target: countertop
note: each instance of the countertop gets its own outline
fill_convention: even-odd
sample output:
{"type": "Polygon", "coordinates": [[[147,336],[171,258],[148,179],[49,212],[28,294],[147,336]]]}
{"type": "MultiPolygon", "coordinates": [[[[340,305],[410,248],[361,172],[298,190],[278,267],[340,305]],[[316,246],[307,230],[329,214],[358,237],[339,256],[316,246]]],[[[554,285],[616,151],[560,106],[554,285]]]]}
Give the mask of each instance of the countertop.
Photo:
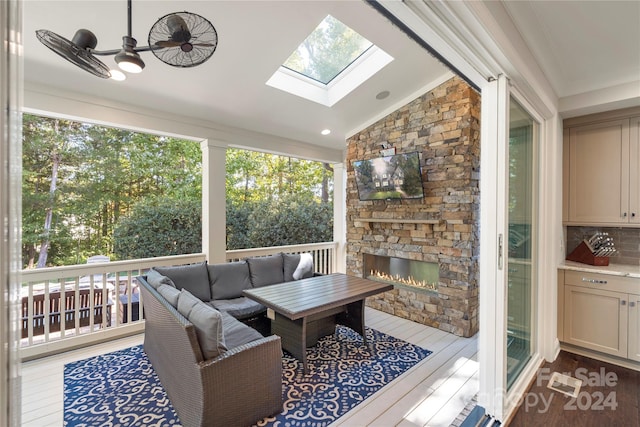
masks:
{"type": "Polygon", "coordinates": [[[640,278],[640,265],[635,265],[617,264],[611,263],[607,266],[595,266],[566,260],[557,267],[560,269],[569,270],[612,275],[636,278],[640,278]]]}

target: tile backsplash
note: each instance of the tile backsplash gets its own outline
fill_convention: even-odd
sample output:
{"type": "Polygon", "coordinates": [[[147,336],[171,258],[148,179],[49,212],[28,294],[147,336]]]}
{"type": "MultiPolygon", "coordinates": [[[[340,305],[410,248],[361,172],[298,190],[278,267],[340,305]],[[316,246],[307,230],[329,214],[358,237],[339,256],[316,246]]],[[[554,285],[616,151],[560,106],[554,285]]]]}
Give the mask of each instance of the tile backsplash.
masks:
{"type": "Polygon", "coordinates": [[[640,229],[632,228],[585,227],[576,227],[568,226],[566,236],[567,240],[566,242],[567,254],[571,253],[580,243],[582,240],[591,236],[598,231],[607,232],[613,239],[615,246],[619,253],[609,259],[611,263],[633,265],[640,265],[640,229]]]}

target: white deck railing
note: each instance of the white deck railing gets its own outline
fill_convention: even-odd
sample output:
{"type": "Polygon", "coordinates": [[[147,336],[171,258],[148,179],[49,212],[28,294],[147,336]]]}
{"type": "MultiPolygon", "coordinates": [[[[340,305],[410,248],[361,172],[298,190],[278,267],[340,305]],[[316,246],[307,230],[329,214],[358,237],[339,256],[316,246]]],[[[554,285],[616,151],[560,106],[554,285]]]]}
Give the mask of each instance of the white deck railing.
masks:
{"type": "MultiPolygon", "coordinates": [[[[24,361],[78,347],[115,339],[144,331],[141,295],[135,278],[155,266],[179,265],[205,261],[205,253],[184,255],[47,268],[21,271],[21,309],[20,318],[21,356],[24,361]]],[[[336,264],[336,243],[321,243],[227,251],[227,261],[233,261],[253,256],[264,256],[281,252],[290,253],[310,252],[313,256],[315,271],[325,274],[334,273],[336,264]]]]}

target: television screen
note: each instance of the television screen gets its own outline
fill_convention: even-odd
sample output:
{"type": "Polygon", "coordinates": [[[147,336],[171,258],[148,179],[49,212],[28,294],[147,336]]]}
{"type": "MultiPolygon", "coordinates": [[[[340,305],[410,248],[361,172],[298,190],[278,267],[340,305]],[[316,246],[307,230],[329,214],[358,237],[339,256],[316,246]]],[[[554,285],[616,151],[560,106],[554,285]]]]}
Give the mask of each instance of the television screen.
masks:
{"type": "Polygon", "coordinates": [[[424,197],[422,178],[418,151],[365,160],[353,161],[354,172],[360,200],[416,199],[424,197]]]}

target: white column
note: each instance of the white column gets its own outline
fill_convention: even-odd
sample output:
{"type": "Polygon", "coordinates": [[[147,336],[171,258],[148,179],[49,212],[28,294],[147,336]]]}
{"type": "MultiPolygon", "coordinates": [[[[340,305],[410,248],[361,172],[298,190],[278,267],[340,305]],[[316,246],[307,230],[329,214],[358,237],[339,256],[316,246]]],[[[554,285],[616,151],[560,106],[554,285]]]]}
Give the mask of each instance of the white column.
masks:
{"type": "Polygon", "coordinates": [[[563,130],[562,119],[558,114],[545,121],[544,129],[547,133],[541,135],[540,148],[540,191],[538,213],[539,222],[538,243],[538,301],[537,308],[538,348],[541,355],[546,361],[551,362],[557,357],[560,351],[560,345],[557,332],[558,320],[557,266],[564,258],[564,242],[562,222],[562,176],[563,130]]]}
{"type": "Polygon", "coordinates": [[[202,155],[202,252],[206,254],[206,258],[209,263],[219,263],[226,262],[226,144],[212,139],[201,141],[202,155]]]}
{"type": "Polygon", "coordinates": [[[334,209],[333,230],[334,240],[337,244],[335,256],[335,272],[346,273],[346,171],[344,163],[333,164],[334,176],[334,194],[333,211],[334,209]]]}

